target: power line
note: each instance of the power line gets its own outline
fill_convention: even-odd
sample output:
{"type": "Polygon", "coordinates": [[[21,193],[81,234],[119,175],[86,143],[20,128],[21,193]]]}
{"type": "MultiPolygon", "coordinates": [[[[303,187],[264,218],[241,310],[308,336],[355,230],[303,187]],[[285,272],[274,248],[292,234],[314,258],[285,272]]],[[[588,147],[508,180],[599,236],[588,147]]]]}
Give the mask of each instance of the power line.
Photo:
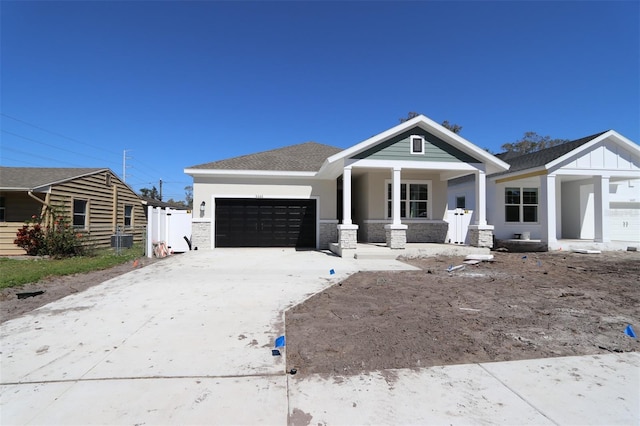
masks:
{"type": "MultiPolygon", "coordinates": [[[[104,163],[104,159],[94,157],[81,153],[57,146],[40,141],[21,135],[2,129],[2,133],[5,133],[21,139],[36,143],[66,152],[76,155],[82,156],[96,160],[103,161],[104,163]]],[[[105,161],[108,163],[115,164],[114,162],[105,161]]],[[[4,149],[8,149],[6,146],[4,149]]]]}
{"type": "Polygon", "coordinates": [[[16,153],[28,155],[29,157],[33,157],[40,158],[46,160],[52,161],[57,163],[61,163],[69,165],[73,167],[81,167],[83,166],[76,164],[78,163],[72,163],[64,161],[54,159],[29,152],[22,151],[9,147],[3,147],[3,150],[6,150],[11,151],[16,153]]]}
{"type": "Polygon", "coordinates": [[[42,127],[18,118],[9,115],[4,113],[0,113],[2,116],[10,119],[27,125],[40,130],[48,133],[74,142],[79,144],[88,146],[97,149],[110,153],[117,156],[117,153],[107,150],[102,147],[97,146],[89,144],[53,131],[47,129],[42,127]]]}
{"type": "MultiPolygon", "coordinates": [[[[60,133],[53,131],[19,118],[0,112],[0,115],[9,119],[16,121],[58,137],[74,142],[78,144],[101,150],[118,157],[120,154],[106,149],[102,147],[87,143],[60,133]]],[[[149,170],[158,176],[162,174],[157,170],[150,166],[138,160],[135,161],[144,166],[149,170]]],[[[95,157],[91,157],[80,153],[69,151],[75,154],[83,155],[89,158],[95,159],[95,157]]],[[[39,141],[33,141],[44,145],[51,146],[39,141]]],[[[114,162],[110,162],[110,164],[117,164],[114,162]]],[[[156,176],[147,175],[154,178],[156,176]]],[[[20,138],[22,136],[16,135],[20,138]]],[[[58,147],[52,146],[56,149],[58,147]]]]}

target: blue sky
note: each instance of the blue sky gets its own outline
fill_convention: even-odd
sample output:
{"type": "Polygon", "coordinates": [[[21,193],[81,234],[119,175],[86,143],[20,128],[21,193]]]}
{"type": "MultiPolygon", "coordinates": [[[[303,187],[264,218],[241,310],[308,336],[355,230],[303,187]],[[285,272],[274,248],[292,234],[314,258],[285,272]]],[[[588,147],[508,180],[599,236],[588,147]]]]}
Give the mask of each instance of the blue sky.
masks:
{"type": "Polygon", "coordinates": [[[1,1],[1,132],[0,163],[5,166],[108,167],[121,176],[123,151],[127,151],[127,181],[135,190],[164,182],[164,198],[184,199],[183,187],[192,182],[182,169],[193,165],[308,141],[346,148],[397,124],[410,111],[417,111],[440,123],[445,120],[464,126],[461,135],[477,145],[497,152],[503,143],[518,140],[527,130],[558,138],[574,139],[613,128],[638,144],[640,137],[640,1],[578,2],[463,1],[441,2],[44,2],[1,1]]]}

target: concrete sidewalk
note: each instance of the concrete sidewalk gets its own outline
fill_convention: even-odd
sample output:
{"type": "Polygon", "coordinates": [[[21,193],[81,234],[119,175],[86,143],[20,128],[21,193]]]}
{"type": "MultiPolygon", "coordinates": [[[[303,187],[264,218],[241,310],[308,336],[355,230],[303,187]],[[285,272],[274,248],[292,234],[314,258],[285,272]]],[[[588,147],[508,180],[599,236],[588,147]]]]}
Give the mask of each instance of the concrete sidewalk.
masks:
{"type": "Polygon", "coordinates": [[[568,423],[611,422],[636,423],[640,415],[638,408],[639,354],[625,354],[595,357],[444,367],[434,369],[389,371],[348,378],[303,378],[286,374],[283,357],[271,356],[274,339],[284,332],[283,311],[360,269],[413,269],[397,261],[344,260],[325,253],[275,249],[220,249],[213,251],[198,251],[172,257],[45,306],[25,316],[4,323],[0,328],[0,425],[44,424],[266,424],[345,423],[500,423],[524,404],[534,415],[518,418],[518,423],[541,423],[540,419],[568,423]],[[563,406],[586,404],[601,415],[555,417],[549,402],[535,402],[536,395],[553,395],[552,403],[564,398],[563,406]],[[550,374],[555,371],[567,373],[569,365],[584,380],[550,374]],[[468,404],[469,410],[462,409],[456,404],[468,404]],[[526,377],[539,377],[529,384],[526,377]]]}

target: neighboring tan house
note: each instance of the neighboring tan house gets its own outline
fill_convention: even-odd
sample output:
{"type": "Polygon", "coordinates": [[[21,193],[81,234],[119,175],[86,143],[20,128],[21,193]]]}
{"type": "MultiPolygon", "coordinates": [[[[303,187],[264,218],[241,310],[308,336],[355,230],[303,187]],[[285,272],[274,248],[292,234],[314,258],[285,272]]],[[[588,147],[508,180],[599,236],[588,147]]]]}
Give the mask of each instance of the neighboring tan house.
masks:
{"type": "Polygon", "coordinates": [[[34,216],[46,218],[51,207],[58,214],[62,214],[77,230],[88,238],[97,247],[110,247],[111,238],[119,229],[120,233],[133,235],[134,242],[142,242],[146,225],[145,215],[142,201],[134,191],[117,177],[111,170],[104,168],[52,168],[0,167],[0,255],[17,254],[24,254],[23,250],[13,244],[18,229],[34,216]]]}
{"type": "Polygon", "coordinates": [[[311,142],[186,168],[185,173],[193,177],[194,210],[193,219],[193,244],[202,248],[248,246],[284,246],[321,249],[329,248],[340,255],[356,248],[356,242],[383,243],[392,248],[403,248],[410,242],[447,242],[449,206],[447,200],[447,181],[470,173],[475,176],[474,190],[477,200],[476,219],[470,227],[470,245],[491,247],[493,227],[486,220],[486,175],[502,172],[509,168],[506,163],[428,118],[420,115],[344,150],[311,142]]]}
{"type": "MultiPolygon", "coordinates": [[[[622,249],[640,244],[640,146],[612,130],[604,132],[524,155],[505,153],[496,155],[510,165],[510,170],[487,176],[488,219],[495,227],[496,239],[506,240],[522,238],[538,241],[546,245],[549,250],[587,247],[607,249],[622,249]]],[[[473,212],[475,205],[473,190],[474,186],[473,177],[454,180],[449,187],[449,203],[466,200],[466,208],[473,212]]]]}

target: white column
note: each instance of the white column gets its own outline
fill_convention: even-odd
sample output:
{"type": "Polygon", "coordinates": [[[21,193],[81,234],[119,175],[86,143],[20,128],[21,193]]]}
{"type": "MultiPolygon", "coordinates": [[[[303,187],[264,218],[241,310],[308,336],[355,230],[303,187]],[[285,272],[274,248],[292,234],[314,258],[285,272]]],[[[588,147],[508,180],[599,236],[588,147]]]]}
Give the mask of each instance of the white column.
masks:
{"type": "Polygon", "coordinates": [[[610,242],[609,221],[609,176],[594,176],[594,187],[595,227],[595,242],[610,242]]]}
{"type": "Polygon", "coordinates": [[[538,208],[539,219],[542,224],[542,239],[547,243],[549,247],[554,247],[557,240],[556,193],[556,175],[544,175],[540,177],[540,196],[538,202],[539,207],[538,208]]]}
{"type": "Polygon", "coordinates": [[[401,211],[400,207],[401,197],[401,168],[397,167],[394,167],[392,173],[392,225],[401,225],[401,211]]]}
{"type": "Polygon", "coordinates": [[[351,177],[352,167],[348,166],[349,167],[344,167],[343,174],[343,218],[342,225],[352,225],[351,210],[351,201],[352,197],[351,190],[351,177]]]}
{"type": "Polygon", "coordinates": [[[475,179],[476,183],[475,187],[476,209],[476,220],[475,224],[482,226],[487,225],[486,214],[486,176],[485,171],[481,170],[475,171],[475,179]]]}

